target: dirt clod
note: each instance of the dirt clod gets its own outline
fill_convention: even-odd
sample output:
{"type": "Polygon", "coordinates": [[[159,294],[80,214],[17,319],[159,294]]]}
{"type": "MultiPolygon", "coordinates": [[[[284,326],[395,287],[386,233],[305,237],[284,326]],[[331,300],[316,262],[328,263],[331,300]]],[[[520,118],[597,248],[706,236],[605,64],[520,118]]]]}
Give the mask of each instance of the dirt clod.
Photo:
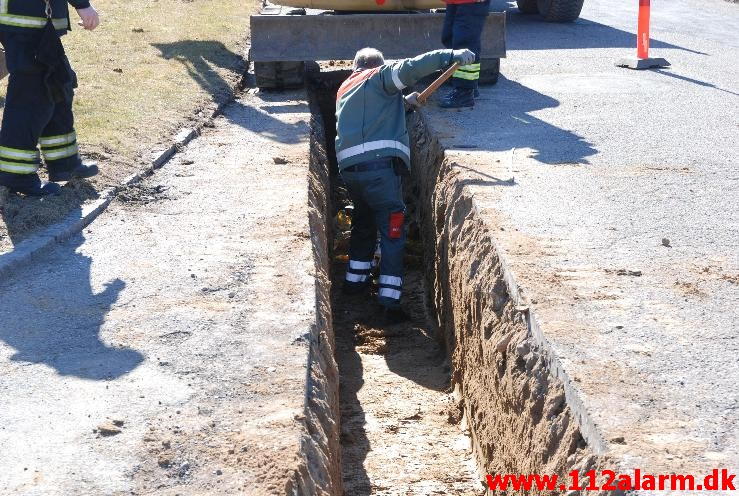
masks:
{"type": "Polygon", "coordinates": [[[101,436],[106,437],[116,435],[121,433],[122,431],[118,426],[111,422],[106,422],[101,424],[97,427],[97,431],[101,436]]]}

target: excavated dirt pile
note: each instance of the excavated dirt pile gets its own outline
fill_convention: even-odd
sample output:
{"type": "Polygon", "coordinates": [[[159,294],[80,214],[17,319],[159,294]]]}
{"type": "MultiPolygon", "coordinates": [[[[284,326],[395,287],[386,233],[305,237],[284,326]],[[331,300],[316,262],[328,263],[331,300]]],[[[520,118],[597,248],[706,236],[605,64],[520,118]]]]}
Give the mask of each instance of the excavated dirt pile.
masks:
{"type": "Polygon", "coordinates": [[[563,384],[556,376],[556,361],[534,331],[536,327],[512,276],[499,256],[494,236],[495,228],[483,221],[441,147],[420,115],[414,114],[408,123],[412,133],[414,190],[418,195],[418,218],[427,252],[425,273],[439,328],[438,338],[445,346],[451,358],[452,384],[464,407],[465,418],[473,438],[479,470],[486,474],[523,473],[557,474],[564,476],[574,470],[584,472],[607,465],[598,447],[586,444],[580,429],[584,419],[569,406],[576,398],[567,396],[563,384]]]}

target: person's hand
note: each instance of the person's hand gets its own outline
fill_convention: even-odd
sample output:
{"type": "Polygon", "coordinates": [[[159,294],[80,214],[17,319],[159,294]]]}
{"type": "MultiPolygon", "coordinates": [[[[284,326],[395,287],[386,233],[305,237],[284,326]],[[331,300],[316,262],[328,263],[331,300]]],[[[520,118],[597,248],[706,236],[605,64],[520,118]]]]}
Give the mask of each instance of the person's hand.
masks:
{"type": "Polygon", "coordinates": [[[79,16],[82,20],[78,24],[85,28],[84,29],[92,31],[98,26],[100,21],[97,11],[91,6],[86,8],[77,10],[79,16]]]}
{"type": "Polygon", "coordinates": [[[475,58],[475,54],[471,50],[467,49],[461,49],[459,50],[453,50],[453,59],[455,62],[459,62],[462,66],[474,63],[475,58]]]}

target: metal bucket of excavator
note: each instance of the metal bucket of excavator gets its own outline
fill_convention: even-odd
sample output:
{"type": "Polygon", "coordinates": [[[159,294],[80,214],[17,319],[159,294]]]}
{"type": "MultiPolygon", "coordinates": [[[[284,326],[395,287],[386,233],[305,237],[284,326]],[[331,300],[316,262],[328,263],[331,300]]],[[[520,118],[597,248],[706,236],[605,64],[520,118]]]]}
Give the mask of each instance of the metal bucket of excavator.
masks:
{"type": "MultiPolygon", "coordinates": [[[[295,76],[301,73],[299,66],[307,61],[351,60],[359,48],[372,47],[382,51],[387,59],[397,59],[410,57],[432,50],[442,48],[441,41],[444,13],[412,12],[341,13],[269,6],[258,15],[251,16],[251,44],[249,59],[254,62],[258,87],[279,88],[289,79],[280,75],[281,67],[287,67],[295,76]]],[[[506,55],[505,13],[489,13],[482,36],[482,53],[483,65],[498,67],[497,62],[506,55]]],[[[300,84],[296,78],[292,78],[291,83],[300,84]]]]}

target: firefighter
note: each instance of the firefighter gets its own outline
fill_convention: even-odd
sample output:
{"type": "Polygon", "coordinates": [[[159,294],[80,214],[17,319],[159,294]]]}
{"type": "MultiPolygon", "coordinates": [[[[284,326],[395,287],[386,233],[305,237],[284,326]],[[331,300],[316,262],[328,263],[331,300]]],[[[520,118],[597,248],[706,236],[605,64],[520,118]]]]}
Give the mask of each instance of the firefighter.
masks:
{"type": "Polygon", "coordinates": [[[354,294],[363,292],[370,285],[370,274],[379,230],[381,252],[378,299],[390,324],[408,319],[400,307],[403,278],[403,257],[405,241],[404,219],[405,207],[403,200],[401,176],[407,175],[410,168],[410,150],[402,90],[417,83],[420,79],[453,63],[468,64],[474,61],[475,54],[469,50],[438,50],[386,65],[382,53],[372,48],[365,48],[356,53],[351,76],[340,86],[337,94],[336,115],[337,119],[336,156],[341,177],[347,188],[354,204],[350,245],[349,262],[343,288],[345,293],[354,294]]]}
{"type": "Polygon", "coordinates": [[[453,75],[451,80],[452,90],[440,102],[441,108],[454,108],[473,107],[480,76],[480,66],[481,36],[490,7],[490,0],[444,0],[446,4],[446,10],[442,34],[442,43],[445,47],[453,49],[468,49],[475,53],[474,63],[460,67],[453,75]]]}
{"type": "MultiPolygon", "coordinates": [[[[98,172],[97,165],[84,165],[79,158],[72,108],[73,90],[76,86],[76,77],[64,52],[60,37],[71,29],[67,0],[0,0],[0,42],[4,47],[9,78],[0,136],[0,185],[8,187],[11,191],[33,196],[42,196],[59,193],[60,186],[53,183],[79,177],[91,177],[98,172]],[[42,182],[37,173],[43,157],[51,183],[42,182]]],[[[98,14],[87,0],[69,0],[81,19],[81,25],[88,30],[94,30],[99,23],[98,14]]]]}

